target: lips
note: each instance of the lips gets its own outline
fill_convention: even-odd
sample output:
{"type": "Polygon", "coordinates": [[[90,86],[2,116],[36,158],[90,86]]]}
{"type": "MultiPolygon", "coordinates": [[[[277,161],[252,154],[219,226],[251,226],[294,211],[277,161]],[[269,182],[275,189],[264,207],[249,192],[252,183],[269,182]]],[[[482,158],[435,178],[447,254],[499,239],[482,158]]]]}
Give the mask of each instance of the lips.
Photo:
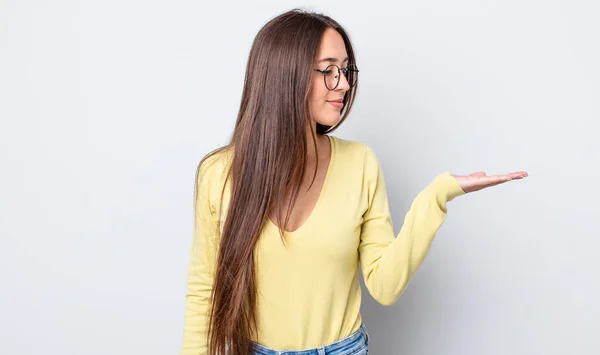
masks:
{"type": "Polygon", "coordinates": [[[341,100],[339,101],[335,100],[337,101],[326,101],[335,107],[339,109],[343,108],[344,105],[343,104],[341,100]]]}

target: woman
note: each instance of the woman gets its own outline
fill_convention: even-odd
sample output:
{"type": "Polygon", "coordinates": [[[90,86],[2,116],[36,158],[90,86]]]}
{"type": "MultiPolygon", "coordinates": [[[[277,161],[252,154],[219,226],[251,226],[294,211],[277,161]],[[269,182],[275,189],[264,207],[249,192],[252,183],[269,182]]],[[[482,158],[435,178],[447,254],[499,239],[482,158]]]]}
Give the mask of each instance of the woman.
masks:
{"type": "Polygon", "coordinates": [[[231,141],[228,145],[212,152],[200,162],[196,178],[195,201],[195,226],[189,268],[185,320],[185,332],[181,354],[289,354],[367,354],[368,336],[360,314],[361,291],[358,279],[359,261],[368,292],[382,305],[391,305],[399,297],[425,257],[436,233],[446,217],[446,203],[463,194],[526,176],[525,171],[495,176],[479,173],[463,176],[440,173],[414,200],[398,236],[394,236],[383,174],[374,151],[365,144],[329,135],[348,116],[356,95],[359,70],[349,37],[341,26],[329,17],[293,9],[269,21],[257,34],[250,52],[239,113],[231,141]]]}

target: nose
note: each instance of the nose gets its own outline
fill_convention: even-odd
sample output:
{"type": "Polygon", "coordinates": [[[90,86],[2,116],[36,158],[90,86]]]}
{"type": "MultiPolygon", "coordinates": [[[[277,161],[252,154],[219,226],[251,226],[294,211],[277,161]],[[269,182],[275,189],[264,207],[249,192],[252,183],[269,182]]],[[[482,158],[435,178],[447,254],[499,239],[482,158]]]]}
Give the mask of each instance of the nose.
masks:
{"type": "Polygon", "coordinates": [[[339,76],[340,74],[340,77],[338,85],[336,89],[336,91],[348,91],[350,88],[350,86],[345,75],[340,71],[339,76]]]}

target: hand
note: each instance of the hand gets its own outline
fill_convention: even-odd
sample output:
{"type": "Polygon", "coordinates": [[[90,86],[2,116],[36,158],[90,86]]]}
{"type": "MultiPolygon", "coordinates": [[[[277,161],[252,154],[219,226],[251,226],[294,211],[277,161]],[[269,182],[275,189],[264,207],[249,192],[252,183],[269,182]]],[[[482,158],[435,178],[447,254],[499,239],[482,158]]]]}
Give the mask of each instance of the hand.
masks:
{"type": "Polygon", "coordinates": [[[500,175],[495,175],[487,176],[485,172],[477,172],[464,176],[451,174],[457,181],[465,193],[477,191],[489,187],[504,183],[508,181],[521,179],[528,176],[527,172],[522,171],[520,172],[516,172],[500,175]]]}

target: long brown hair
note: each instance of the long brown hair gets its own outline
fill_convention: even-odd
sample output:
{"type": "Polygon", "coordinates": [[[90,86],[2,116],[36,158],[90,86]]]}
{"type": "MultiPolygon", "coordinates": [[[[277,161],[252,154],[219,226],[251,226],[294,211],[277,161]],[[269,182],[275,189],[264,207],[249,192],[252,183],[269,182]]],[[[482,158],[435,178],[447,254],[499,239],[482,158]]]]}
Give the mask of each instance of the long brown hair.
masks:
{"type": "MultiPolygon", "coordinates": [[[[221,234],[212,294],[208,333],[209,355],[225,354],[248,355],[251,351],[251,342],[257,332],[255,264],[254,251],[260,233],[271,211],[281,212],[284,196],[292,196],[284,223],[278,227],[282,240],[285,244],[284,233],[294,204],[297,199],[307,164],[307,134],[311,120],[308,101],[315,62],[323,34],[328,27],[336,30],[344,40],[350,63],[356,63],[354,52],[348,35],[340,25],[328,16],[300,9],[292,9],[268,21],[255,37],[248,58],[241,103],[230,143],[211,152],[203,158],[199,165],[210,156],[229,149],[234,152],[226,180],[231,179],[231,195],[221,234]]],[[[357,85],[345,93],[344,106],[340,120],[336,126],[325,126],[317,123],[316,134],[323,134],[333,131],[346,119],[354,102],[357,85]]],[[[312,134],[312,140],[316,148],[316,136],[312,134]]]]}

